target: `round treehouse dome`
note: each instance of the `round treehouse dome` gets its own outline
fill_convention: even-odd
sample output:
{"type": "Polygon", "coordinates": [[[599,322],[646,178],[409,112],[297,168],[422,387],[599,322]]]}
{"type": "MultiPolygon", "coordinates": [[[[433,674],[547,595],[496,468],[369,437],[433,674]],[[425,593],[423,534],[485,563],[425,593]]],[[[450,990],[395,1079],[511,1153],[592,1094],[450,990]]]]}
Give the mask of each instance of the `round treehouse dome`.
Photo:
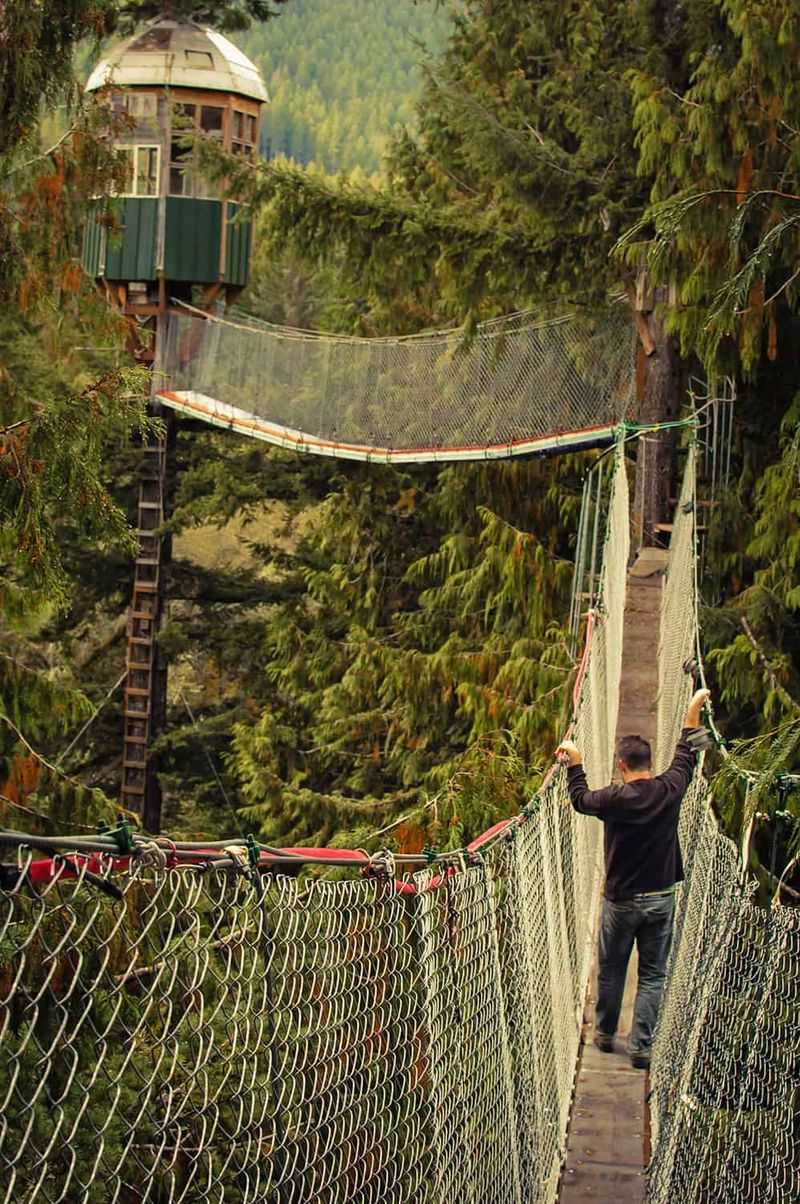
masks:
{"type": "Polygon", "coordinates": [[[255,65],[229,40],[213,30],[194,23],[184,23],[164,17],[157,19],[140,32],[113,47],[94,68],[86,84],[86,91],[93,91],[108,85],[119,87],[177,87],[217,91],[250,98],[261,103],[268,101],[266,89],[255,65]]]}
{"type": "Polygon", "coordinates": [[[223,189],[202,173],[191,149],[185,145],[186,134],[196,131],[218,140],[228,153],[257,157],[260,111],[269,98],[257,68],[233,43],[215,31],[194,22],[159,17],[136,34],[112,47],[93,69],[85,87],[88,93],[106,89],[113,109],[129,118],[129,128],[117,138],[117,147],[128,159],[127,184],[113,201],[117,230],[109,232],[96,213],[85,230],[83,261],[88,273],[111,287],[114,298],[127,312],[163,312],[171,295],[190,300],[193,285],[201,286],[200,304],[236,293],[246,284],[251,250],[252,224],[240,214],[241,206],[222,198],[223,189]]]}

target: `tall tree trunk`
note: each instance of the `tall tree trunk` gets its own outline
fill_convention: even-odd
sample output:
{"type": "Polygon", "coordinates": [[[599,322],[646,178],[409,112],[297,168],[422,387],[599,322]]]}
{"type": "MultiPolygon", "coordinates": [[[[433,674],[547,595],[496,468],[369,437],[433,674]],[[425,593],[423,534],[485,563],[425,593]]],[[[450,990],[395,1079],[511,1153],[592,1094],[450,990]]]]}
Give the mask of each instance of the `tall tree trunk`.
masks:
{"type": "MultiPolygon", "coordinates": [[[[652,546],[656,533],[656,524],[670,521],[671,513],[670,498],[675,472],[676,435],[674,430],[644,433],[638,440],[632,532],[634,547],[652,546]]],[[[645,355],[642,388],[639,402],[638,421],[642,423],[657,423],[671,421],[678,417],[684,389],[684,367],[677,339],[665,332],[661,324],[651,312],[645,319],[651,340],[650,354],[645,355]]]]}

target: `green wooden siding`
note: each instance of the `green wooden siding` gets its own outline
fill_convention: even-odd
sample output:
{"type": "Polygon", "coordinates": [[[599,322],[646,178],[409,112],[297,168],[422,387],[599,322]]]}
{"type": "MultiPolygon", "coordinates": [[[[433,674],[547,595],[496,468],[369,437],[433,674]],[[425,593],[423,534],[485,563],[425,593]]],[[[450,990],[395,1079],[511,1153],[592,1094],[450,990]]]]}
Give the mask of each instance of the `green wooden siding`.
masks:
{"type": "Polygon", "coordinates": [[[227,239],[225,261],[225,281],[230,284],[243,286],[247,283],[252,240],[252,220],[238,221],[233,220],[243,207],[233,202],[228,202],[227,239]]]}
{"type": "Polygon", "coordinates": [[[158,214],[158,198],[124,198],[119,201],[116,217],[121,230],[108,232],[106,254],[105,275],[109,280],[132,281],[151,281],[156,279],[156,241],[158,214]]]}
{"type": "Polygon", "coordinates": [[[100,275],[100,263],[103,239],[103,228],[97,220],[97,210],[94,206],[88,214],[83,233],[82,262],[84,269],[91,277],[96,278],[100,275]]]}
{"type": "Polygon", "coordinates": [[[222,217],[222,202],[214,200],[202,200],[174,197],[168,197],[166,201],[166,220],[164,273],[168,280],[213,283],[219,279],[220,266],[222,217]]]}

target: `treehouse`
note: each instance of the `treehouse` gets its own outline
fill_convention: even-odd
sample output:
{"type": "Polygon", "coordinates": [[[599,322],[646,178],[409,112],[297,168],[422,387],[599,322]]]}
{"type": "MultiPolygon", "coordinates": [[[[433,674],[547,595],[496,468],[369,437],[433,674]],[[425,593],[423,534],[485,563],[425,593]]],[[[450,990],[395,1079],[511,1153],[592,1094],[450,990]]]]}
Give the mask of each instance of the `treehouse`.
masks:
{"type": "Polygon", "coordinates": [[[222,186],[206,178],[185,138],[196,131],[218,140],[225,151],[252,158],[257,155],[260,111],[268,96],[257,68],[224,36],[199,24],[160,17],[130,38],[112,48],[90,73],[86,91],[106,90],[111,105],[120,118],[116,144],[127,160],[127,182],[114,202],[114,223],[105,222],[100,207],[86,225],[82,261],[88,273],[108,288],[115,303],[127,313],[143,317],[163,314],[172,296],[207,306],[218,298],[228,301],[247,283],[251,244],[251,221],[243,218],[240,205],[222,197],[222,186]]]}

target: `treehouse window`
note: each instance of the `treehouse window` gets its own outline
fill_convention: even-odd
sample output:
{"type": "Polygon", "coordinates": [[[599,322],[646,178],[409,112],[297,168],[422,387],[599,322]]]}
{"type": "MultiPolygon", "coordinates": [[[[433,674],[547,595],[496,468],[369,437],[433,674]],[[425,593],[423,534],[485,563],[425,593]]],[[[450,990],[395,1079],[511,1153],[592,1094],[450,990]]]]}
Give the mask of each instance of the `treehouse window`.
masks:
{"type": "Polygon", "coordinates": [[[213,70],[214,66],[213,56],[210,52],[190,50],[185,50],[186,66],[201,70],[213,70]]]}
{"type": "Polygon", "coordinates": [[[131,196],[157,196],[159,191],[160,148],[156,146],[140,145],[142,146],[117,146],[115,150],[125,158],[125,183],[116,195],[131,196]]]}
{"type": "Polygon", "coordinates": [[[257,131],[257,120],[254,115],[235,110],[233,114],[232,135],[232,153],[252,158],[254,154],[257,131]]]}
{"type": "Polygon", "coordinates": [[[204,106],[200,110],[200,129],[205,133],[216,138],[222,139],[223,131],[223,123],[224,109],[216,106],[204,106]]]}
{"type": "Polygon", "coordinates": [[[178,196],[200,198],[218,198],[218,188],[213,182],[204,177],[198,168],[193,150],[185,141],[187,137],[199,131],[205,135],[222,141],[225,109],[220,106],[181,103],[174,106],[170,152],[169,194],[178,196]]]}

